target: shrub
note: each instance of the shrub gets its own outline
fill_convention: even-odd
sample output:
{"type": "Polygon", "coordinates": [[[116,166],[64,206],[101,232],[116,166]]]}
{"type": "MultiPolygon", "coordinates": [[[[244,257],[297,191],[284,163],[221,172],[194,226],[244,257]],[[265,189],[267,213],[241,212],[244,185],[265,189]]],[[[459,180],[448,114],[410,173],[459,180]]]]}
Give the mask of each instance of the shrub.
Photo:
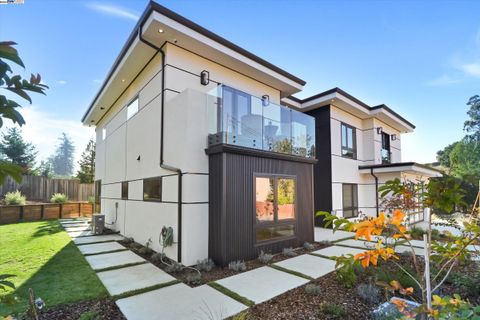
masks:
{"type": "Polygon", "coordinates": [[[134,238],[132,237],[124,237],[126,238],[122,239],[122,242],[127,245],[135,243],[134,242],[134,238]]]}
{"type": "Polygon", "coordinates": [[[308,294],[313,295],[317,295],[321,294],[321,287],[317,285],[313,284],[307,284],[305,287],[305,292],[308,294]]]}
{"type": "Polygon", "coordinates": [[[90,196],[87,198],[87,202],[91,204],[94,204],[95,202],[95,198],[94,196],[90,196]]]}
{"type": "Polygon", "coordinates": [[[64,194],[60,193],[56,193],[54,194],[53,194],[50,200],[53,203],[66,203],[68,200],[67,196],[64,194]]]}
{"type": "Polygon", "coordinates": [[[165,258],[165,254],[163,253],[155,253],[151,256],[151,260],[154,262],[160,262],[165,258]]]}
{"type": "MultiPolygon", "coordinates": [[[[401,270],[397,269],[390,269],[382,267],[377,268],[376,279],[382,282],[389,283],[394,280],[396,280],[405,288],[411,287],[414,288],[414,292],[421,292],[421,291],[417,283],[409,276],[401,270]]],[[[403,264],[402,267],[408,272],[414,276],[415,272],[411,266],[403,264]]]]}
{"type": "Polygon", "coordinates": [[[184,266],[182,264],[175,261],[172,261],[172,263],[168,265],[167,266],[165,269],[167,272],[172,273],[176,273],[181,272],[184,268],[184,266]]]}
{"type": "Polygon", "coordinates": [[[233,271],[238,272],[246,271],[246,265],[244,261],[243,261],[237,260],[239,261],[233,261],[228,264],[228,268],[233,271]]]}
{"type": "Polygon", "coordinates": [[[290,247],[288,248],[283,248],[282,253],[284,255],[288,257],[292,257],[297,256],[297,254],[294,250],[294,249],[290,247]]]}
{"type": "Polygon", "coordinates": [[[336,277],[337,281],[341,283],[344,287],[348,288],[352,288],[356,284],[357,280],[357,275],[355,271],[357,267],[358,263],[351,259],[352,255],[350,253],[349,255],[337,257],[336,264],[336,277]]]}
{"type": "Polygon", "coordinates": [[[337,304],[331,303],[325,303],[320,306],[320,310],[323,314],[330,315],[338,317],[345,317],[347,314],[346,308],[342,306],[337,304]]]}
{"type": "Polygon", "coordinates": [[[142,246],[138,251],[140,254],[147,255],[152,253],[154,251],[150,248],[145,246],[142,246]]]}
{"type": "Polygon", "coordinates": [[[262,250],[259,255],[258,259],[261,263],[268,264],[273,258],[273,254],[267,253],[266,253],[262,250]]]}
{"type": "Polygon", "coordinates": [[[22,195],[20,191],[16,190],[18,191],[6,193],[4,197],[4,200],[6,205],[25,205],[26,203],[26,196],[22,195]]]}
{"type": "Polygon", "coordinates": [[[331,245],[332,243],[331,241],[327,240],[323,240],[317,243],[320,243],[318,244],[325,245],[331,245]]]}
{"type": "Polygon", "coordinates": [[[409,233],[412,237],[413,238],[418,239],[422,239],[425,232],[426,231],[421,228],[416,226],[414,226],[410,228],[409,233]]]}
{"type": "Polygon", "coordinates": [[[380,302],[380,291],[375,285],[362,283],[357,286],[356,291],[358,296],[363,300],[368,303],[372,304],[376,304],[380,302]]]}
{"type": "Polygon", "coordinates": [[[196,268],[200,271],[206,272],[210,272],[215,266],[215,265],[212,259],[208,258],[197,262],[196,268]]]}
{"type": "Polygon", "coordinates": [[[185,281],[188,284],[194,285],[201,284],[202,280],[202,278],[201,274],[197,272],[192,272],[194,273],[190,273],[186,276],[185,281]]]}
{"type": "Polygon", "coordinates": [[[308,242],[305,242],[303,245],[303,247],[307,250],[311,251],[315,249],[315,246],[312,244],[308,242]]]}

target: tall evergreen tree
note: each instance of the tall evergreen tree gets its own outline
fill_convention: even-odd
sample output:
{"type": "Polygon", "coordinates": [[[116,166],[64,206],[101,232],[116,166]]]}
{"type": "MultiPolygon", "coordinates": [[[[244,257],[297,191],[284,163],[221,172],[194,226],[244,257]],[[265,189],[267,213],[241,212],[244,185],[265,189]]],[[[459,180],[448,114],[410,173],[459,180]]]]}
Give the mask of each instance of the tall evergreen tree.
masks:
{"type": "Polygon", "coordinates": [[[78,163],[81,169],[77,172],[77,178],[79,178],[81,183],[94,183],[95,161],[95,143],[92,138],[88,143],[86,149],[81,155],[81,159],[78,163]]]}
{"type": "Polygon", "coordinates": [[[52,165],[50,161],[43,161],[43,159],[40,163],[40,164],[36,170],[37,175],[48,178],[52,178],[54,174],[52,165]]]}
{"type": "Polygon", "coordinates": [[[32,174],[33,168],[35,164],[36,157],[38,153],[35,147],[32,143],[26,142],[23,138],[20,129],[12,127],[2,134],[2,140],[0,146],[0,151],[3,159],[22,168],[22,174],[32,174]]]}
{"type": "Polygon", "coordinates": [[[62,133],[62,134],[59,138],[60,142],[54,154],[48,159],[52,166],[54,174],[60,176],[70,176],[73,174],[74,166],[74,154],[75,148],[73,143],[66,133],[62,133]]]}

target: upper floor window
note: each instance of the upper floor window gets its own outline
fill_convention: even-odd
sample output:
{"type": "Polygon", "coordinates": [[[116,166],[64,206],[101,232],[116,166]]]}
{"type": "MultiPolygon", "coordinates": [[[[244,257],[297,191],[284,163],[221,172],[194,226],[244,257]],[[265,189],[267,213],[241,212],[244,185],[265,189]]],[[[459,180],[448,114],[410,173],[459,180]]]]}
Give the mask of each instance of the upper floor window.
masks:
{"type": "Polygon", "coordinates": [[[104,128],[106,127],[102,128],[102,140],[105,140],[106,139],[107,131],[106,133],[106,128],[104,128]]]}
{"type": "Polygon", "coordinates": [[[342,123],[341,126],[341,155],[348,158],[355,159],[357,158],[357,154],[356,133],[356,128],[352,126],[342,123]]]}
{"type": "Polygon", "coordinates": [[[129,105],[128,103],[127,110],[127,120],[129,119],[138,112],[139,108],[139,101],[138,97],[133,100],[129,105]]]}
{"type": "Polygon", "coordinates": [[[390,135],[384,132],[382,132],[381,135],[381,139],[382,147],[381,151],[382,163],[384,164],[388,163],[387,164],[391,162],[390,140],[390,135]]]}

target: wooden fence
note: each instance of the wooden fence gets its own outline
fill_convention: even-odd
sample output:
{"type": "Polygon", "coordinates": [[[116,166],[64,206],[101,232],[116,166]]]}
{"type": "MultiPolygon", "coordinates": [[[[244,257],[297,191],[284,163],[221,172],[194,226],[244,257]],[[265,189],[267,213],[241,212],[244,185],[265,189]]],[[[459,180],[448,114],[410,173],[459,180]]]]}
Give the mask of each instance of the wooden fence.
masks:
{"type": "Polygon", "coordinates": [[[3,185],[0,185],[0,197],[3,198],[6,193],[19,190],[27,197],[27,201],[35,201],[48,202],[54,193],[65,193],[70,201],[87,201],[89,197],[94,197],[94,184],[81,184],[79,180],[71,179],[50,179],[45,177],[35,176],[23,176],[22,183],[18,184],[8,176],[3,185]]]}
{"type": "Polygon", "coordinates": [[[59,204],[51,203],[16,206],[0,206],[0,224],[15,223],[25,221],[33,221],[53,219],[66,218],[89,217],[93,215],[93,204],[86,202],[67,202],[69,203],[59,204]]]}

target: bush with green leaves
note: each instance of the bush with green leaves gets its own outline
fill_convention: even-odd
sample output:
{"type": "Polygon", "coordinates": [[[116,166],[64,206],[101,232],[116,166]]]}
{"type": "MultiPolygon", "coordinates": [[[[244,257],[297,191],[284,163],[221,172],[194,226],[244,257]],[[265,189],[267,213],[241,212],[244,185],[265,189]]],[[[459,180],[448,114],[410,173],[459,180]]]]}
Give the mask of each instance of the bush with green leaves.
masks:
{"type": "Polygon", "coordinates": [[[357,286],[356,291],[358,296],[363,300],[368,303],[373,304],[378,304],[380,301],[380,291],[378,287],[370,283],[362,283],[357,286]]]}
{"type": "Polygon", "coordinates": [[[262,249],[258,258],[259,261],[264,264],[268,264],[273,258],[273,254],[267,253],[265,253],[262,249]]]}
{"type": "Polygon", "coordinates": [[[322,291],[320,286],[319,285],[311,284],[307,284],[305,287],[305,292],[310,295],[317,295],[321,294],[322,291]]]}
{"type": "Polygon", "coordinates": [[[338,317],[344,317],[347,315],[347,311],[344,306],[339,305],[334,303],[325,303],[320,306],[320,312],[324,314],[333,316],[338,317]]]}
{"type": "Polygon", "coordinates": [[[357,280],[356,268],[359,264],[358,262],[352,259],[353,255],[348,253],[347,255],[343,255],[339,257],[332,257],[336,259],[336,266],[335,264],[336,272],[336,277],[337,281],[341,283],[344,287],[348,288],[352,288],[356,284],[357,280]]]}
{"type": "Polygon", "coordinates": [[[18,191],[6,193],[4,197],[4,200],[6,205],[25,205],[26,203],[26,196],[22,195],[20,191],[16,190],[18,191]]]}
{"type": "Polygon", "coordinates": [[[68,200],[68,198],[65,194],[61,193],[56,193],[54,194],[53,194],[50,200],[53,203],[60,203],[58,204],[66,203],[68,200]]]}
{"type": "Polygon", "coordinates": [[[297,256],[297,254],[293,248],[289,247],[290,248],[283,248],[282,253],[284,255],[288,257],[293,257],[297,256]]]}
{"type": "Polygon", "coordinates": [[[228,269],[232,270],[236,272],[241,272],[246,271],[247,268],[245,262],[243,261],[237,260],[239,261],[233,261],[228,264],[228,269]]]}

